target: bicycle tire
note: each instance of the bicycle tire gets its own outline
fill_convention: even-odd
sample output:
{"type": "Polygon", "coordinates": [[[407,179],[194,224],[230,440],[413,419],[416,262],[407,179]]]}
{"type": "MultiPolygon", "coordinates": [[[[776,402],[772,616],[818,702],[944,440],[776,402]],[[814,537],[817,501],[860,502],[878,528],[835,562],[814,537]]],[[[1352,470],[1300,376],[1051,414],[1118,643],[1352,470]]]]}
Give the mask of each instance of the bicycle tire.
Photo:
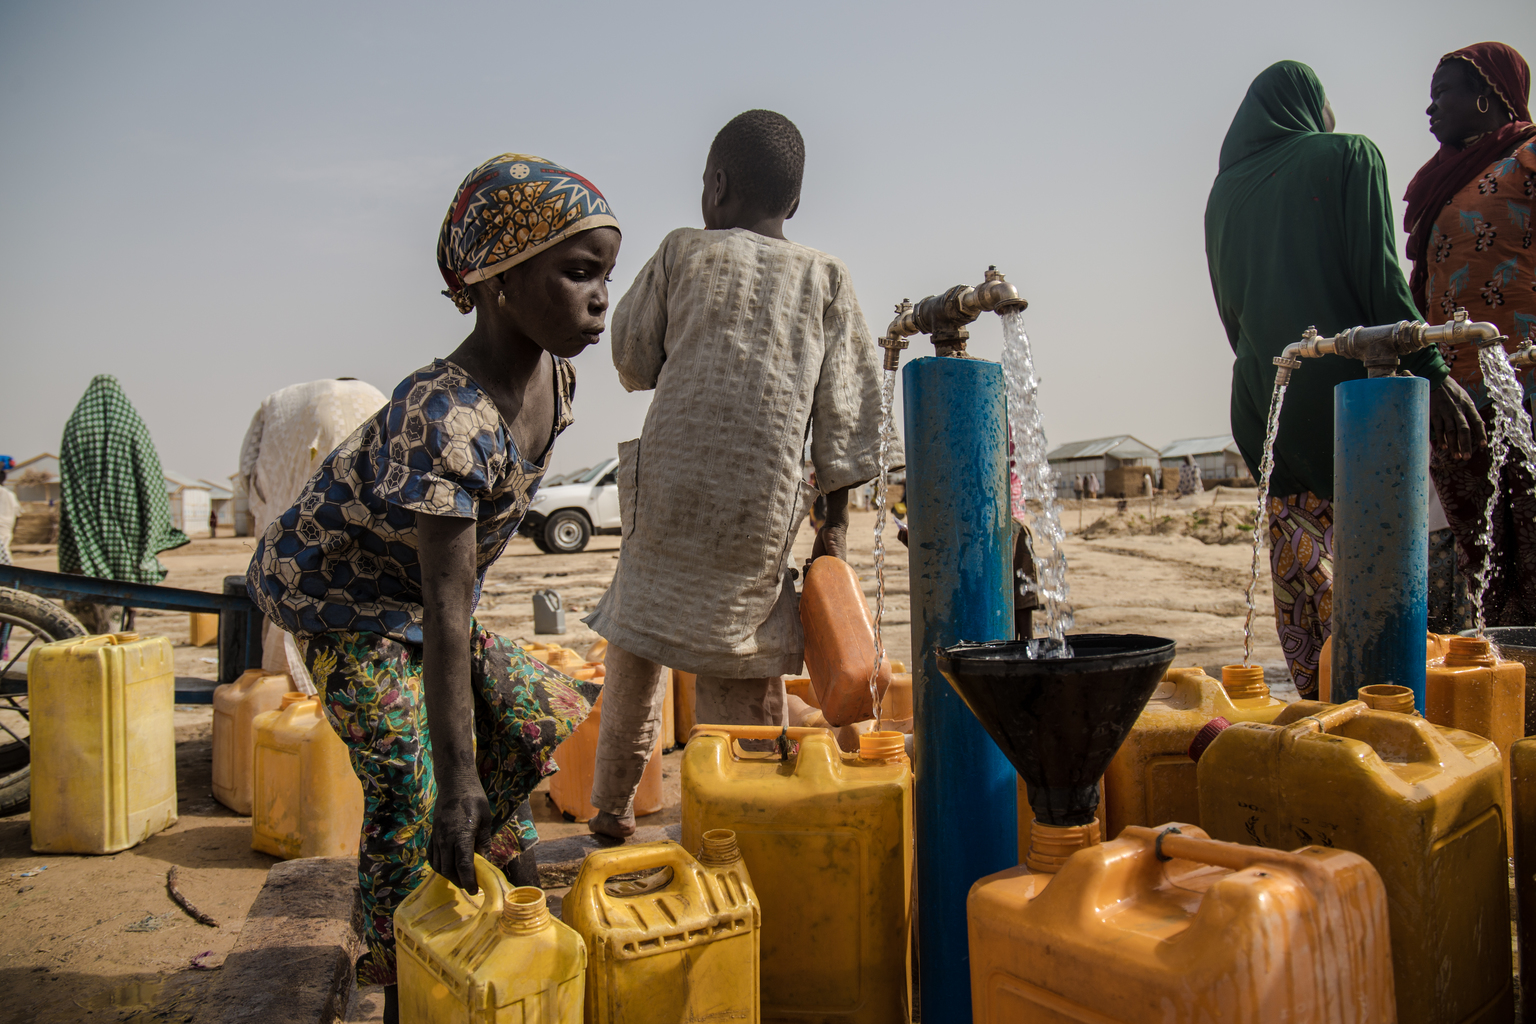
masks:
{"type": "MultiPolygon", "coordinates": [[[[19,590],[0,588],[0,620],[23,626],[44,642],[85,635],[87,631],[81,622],[54,602],[19,590]]],[[[14,815],[28,809],[30,794],[30,763],[0,773],[0,816],[14,815]]],[[[12,742],[0,744],[0,764],[13,766],[23,756],[29,763],[29,753],[23,744],[12,742]]]]}

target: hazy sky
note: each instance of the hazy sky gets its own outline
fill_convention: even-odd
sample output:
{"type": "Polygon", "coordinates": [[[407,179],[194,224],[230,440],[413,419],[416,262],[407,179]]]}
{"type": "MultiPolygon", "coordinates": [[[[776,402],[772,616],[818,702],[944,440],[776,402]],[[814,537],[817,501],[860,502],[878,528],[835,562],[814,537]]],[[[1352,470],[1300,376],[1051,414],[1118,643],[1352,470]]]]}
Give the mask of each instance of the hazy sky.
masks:
{"type": "MultiPolygon", "coordinates": [[[[1424,115],[1430,74],[1443,51],[1498,38],[1536,59],[1536,3],[1296,2],[857,4],[833,2],[621,4],[32,3],[0,2],[0,451],[21,458],[57,448],[62,425],[93,374],[115,373],[150,426],[166,467],[216,479],[233,472],[245,426],[264,395],[291,382],[355,375],[388,392],[407,372],[453,349],[471,325],[440,293],[434,239],[455,186],[477,162],[505,150],[535,153],[570,166],[604,190],[625,230],[612,301],[671,227],[699,224],[700,173],[712,134],[739,110],[769,106],[796,121],[807,140],[807,171],[800,213],[786,226],[789,237],[845,259],[876,335],[897,301],[976,281],[995,262],[1025,293],[1051,444],[1126,431],[1150,443],[1226,431],[1231,354],[1211,302],[1201,219],[1221,140],[1249,81],[1272,61],[1292,57],[1317,69],[1345,131],[1369,134],[1385,153],[1395,195],[1434,148],[1424,115]]],[[[580,358],[577,421],[555,450],[556,471],[593,463],[639,432],[650,395],[622,392],[605,344],[580,358]]],[[[1001,332],[991,315],[974,329],[973,353],[997,359],[1001,332]]]]}

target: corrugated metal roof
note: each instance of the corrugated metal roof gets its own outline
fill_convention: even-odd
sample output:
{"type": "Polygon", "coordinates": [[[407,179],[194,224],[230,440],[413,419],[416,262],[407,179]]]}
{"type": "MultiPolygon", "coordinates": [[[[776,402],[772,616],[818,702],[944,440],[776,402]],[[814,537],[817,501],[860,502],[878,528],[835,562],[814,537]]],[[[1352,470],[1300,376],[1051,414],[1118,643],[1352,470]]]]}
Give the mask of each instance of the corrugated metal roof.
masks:
{"type": "Polygon", "coordinates": [[[1159,452],[1130,435],[1114,436],[1064,444],[1049,453],[1047,459],[1052,462],[1073,459],[1099,457],[1110,454],[1119,459],[1148,458],[1158,458],[1159,452]]]}
{"type": "Polygon", "coordinates": [[[229,487],[201,478],[198,482],[207,486],[210,490],[210,497],[215,500],[227,500],[233,498],[233,492],[229,487]]]}
{"type": "Polygon", "coordinates": [[[163,470],[163,475],[166,479],[168,492],[173,492],[180,489],[189,488],[211,490],[211,485],[171,470],[163,470]]]}
{"type": "Polygon", "coordinates": [[[1229,452],[1233,454],[1240,454],[1232,434],[1207,437],[1183,439],[1171,442],[1160,451],[1161,458],[1181,458],[1186,455],[1202,455],[1229,452]]]}

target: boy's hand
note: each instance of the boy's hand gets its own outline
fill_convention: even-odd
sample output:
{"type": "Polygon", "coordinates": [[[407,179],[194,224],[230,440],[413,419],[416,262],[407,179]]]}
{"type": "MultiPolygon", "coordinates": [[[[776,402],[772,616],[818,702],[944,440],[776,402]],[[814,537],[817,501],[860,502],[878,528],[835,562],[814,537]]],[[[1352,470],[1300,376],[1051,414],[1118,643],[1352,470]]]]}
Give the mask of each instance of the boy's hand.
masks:
{"type": "Polygon", "coordinates": [[[1432,388],[1430,396],[1431,444],[1458,459],[1469,459],[1476,450],[1486,445],[1486,433],[1484,423],[1471,398],[1454,378],[1447,377],[1439,387],[1432,388]]]}
{"type": "Polygon", "coordinates": [[[833,525],[829,524],[817,532],[811,555],[812,560],[823,555],[831,555],[845,561],[847,560],[846,547],[846,524],[833,525]]]}
{"type": "Polygon", "coordinates": [[[474,852],[487,848],[492,838],[493,815],[482,785],[476,776],[463,780],[440,783],[432,821],[432,832],[428,853],[429,863],[433,870],[447,879],[469,895],[476,895],[478,890],[474,866],[474,852]]]}

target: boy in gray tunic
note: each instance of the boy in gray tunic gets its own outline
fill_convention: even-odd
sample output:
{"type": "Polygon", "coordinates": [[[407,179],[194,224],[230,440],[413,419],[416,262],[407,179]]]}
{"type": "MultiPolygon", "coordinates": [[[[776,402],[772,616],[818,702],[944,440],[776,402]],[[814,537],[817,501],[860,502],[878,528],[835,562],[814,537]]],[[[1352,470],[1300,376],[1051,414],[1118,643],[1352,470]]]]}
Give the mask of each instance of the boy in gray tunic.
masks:
{"type": "Polygon", "coordinates": [[[737,116],[717,134],[706,161],[702,202],[705,230],[682,228],[669,233],[616,308],[610,335],[615,365],[627,390],[656,389],[640,438],[620,445],[619,481],[624,539],[613,583],[586,622],[609,642],[593,801],[592,831],[621,839],[634,832],[632,799],[660,729],[667,667],[697,674],[696,718],[710,724],[783,724],[786,704],[782,675],[800,671],[804,648],[789,547],[818,490],[827,497],[828,520],[816,537],[815,552],[844,556],[848,491],[878,475],[880,358],[841,260],[784,239],[783,224],[798,208],[804,161],[804,142],[794,124],[772,111],[752,110],[737,116]],[[817,488],[806,482],[802,459],[808,432],[817,488]]]}

